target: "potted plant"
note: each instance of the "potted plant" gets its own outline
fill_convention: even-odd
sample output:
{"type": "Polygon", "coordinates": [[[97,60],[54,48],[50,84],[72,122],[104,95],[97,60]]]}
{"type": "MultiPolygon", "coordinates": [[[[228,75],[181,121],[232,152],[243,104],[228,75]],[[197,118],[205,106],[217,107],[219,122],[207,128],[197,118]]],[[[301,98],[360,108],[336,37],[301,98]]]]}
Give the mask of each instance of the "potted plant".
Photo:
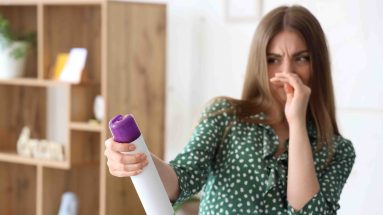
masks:
{"type": "Polygon", "coordinates": [[[5,79],[15,78],[23,76],[25,72],[25,63],[29,48],[33,44],[35,44],[36,36],[36,32],[30,32],[26,34],[21,34],[17,35],[12,33],[10,27],[9,21],[3,17],[0,12],[0,78],[5,79]]]}

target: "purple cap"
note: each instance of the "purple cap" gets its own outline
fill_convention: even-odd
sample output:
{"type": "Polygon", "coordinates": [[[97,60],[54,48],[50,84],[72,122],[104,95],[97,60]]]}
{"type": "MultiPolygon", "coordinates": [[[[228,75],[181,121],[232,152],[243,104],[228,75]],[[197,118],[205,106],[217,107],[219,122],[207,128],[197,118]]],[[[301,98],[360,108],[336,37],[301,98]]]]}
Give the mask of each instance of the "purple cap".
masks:
{"type": "Polygon", "coordinates": [[[112,120],[109,121],[109,127],[113,135],[114,139],[114,141],[122,143],[130,143],[136,140],[141,134],[141,133],[132,115],[130,114],[129,114],[125,116],[119,115],[115,116],[112,120]]]}

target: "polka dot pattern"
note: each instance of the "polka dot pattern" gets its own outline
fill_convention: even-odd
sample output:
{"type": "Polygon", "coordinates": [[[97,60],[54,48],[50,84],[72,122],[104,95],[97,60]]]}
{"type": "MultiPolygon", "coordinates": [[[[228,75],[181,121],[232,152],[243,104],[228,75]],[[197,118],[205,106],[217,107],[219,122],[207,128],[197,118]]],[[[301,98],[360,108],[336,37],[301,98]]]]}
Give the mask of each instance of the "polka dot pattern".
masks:
{"type": "MultiPolygon", "coordinates": [[[[319,192],[299,211],[295,211],[288,203],[286,198],[288,161],[288,150],[277,158],[273,156],[279,144],[277,136],[269,125],[260,124],[248,124],[240,122],[234,116],[221,111],[231,107],[227,100],[221,99],[207,107],[202,114],[203,119],[196,127],[188,144],[184,149],[170,164],[177,174],[180,188],[180,194],[174,205],[180,204],[202,190],[202,197],[200,205],[199,214],[205,215],[232,214],[287,214],[291,215],[302,214],[335,214],[340,207],[338,203],[344,185],[351,171],[355,158],[355,151],[350,141],[338,135],[334,137],[334,157],[331,163],[325,168],[325,164],[328,153],[325,146],[322,151],[316,152],[316,130],[313,122],[308,122],[308,133],[313,152],[315,168],[321,188],[319,192]],[[233,123],[225,139],[221,142],[224,131],[231,121],[233,123]]],[[[265,114],[261,113],[251,117],[265,118],[265,114]]],[[[288,149],[288,139],[285,144],[288,149]]]]}

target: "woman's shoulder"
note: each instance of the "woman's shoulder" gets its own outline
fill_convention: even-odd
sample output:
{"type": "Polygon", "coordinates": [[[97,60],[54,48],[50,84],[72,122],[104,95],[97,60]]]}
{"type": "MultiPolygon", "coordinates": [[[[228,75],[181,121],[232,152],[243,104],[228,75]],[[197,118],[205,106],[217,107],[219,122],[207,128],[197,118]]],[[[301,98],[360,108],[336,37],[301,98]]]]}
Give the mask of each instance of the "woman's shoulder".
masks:
{"type": "Polygon", "coordinates": [[[333,139],[336,153],[342,157],[351,157],[355,158],[356,154],[355,153],[355,149],[353,145],[352,141],[346,138],[340,134],[336,134],[338,135],[334,135],[333,139]]]}
{"type": "Polygon", "coordinates": [[[226,114],[234,112],[234,107],[233,103],[234,99],[226,96],[218,96],[220,97],[215,97],[209,100],[205,105],[204,109],[202,113],[202,116],[207,117],[211,115],[218,115],[222,114],[226,115],[226,114]]]}

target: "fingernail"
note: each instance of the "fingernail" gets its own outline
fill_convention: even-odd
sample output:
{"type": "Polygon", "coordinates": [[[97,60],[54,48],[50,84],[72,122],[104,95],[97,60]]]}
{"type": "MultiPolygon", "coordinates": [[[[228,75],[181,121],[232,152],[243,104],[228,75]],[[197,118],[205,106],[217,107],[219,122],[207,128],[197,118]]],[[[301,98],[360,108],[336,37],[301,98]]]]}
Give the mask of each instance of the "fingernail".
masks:
{"type": "Polygon", "coordinates": [[[135,146],[134,145],[130,145],[129,148],[130,150],[134,150],[135,148],[135,146]]]}

